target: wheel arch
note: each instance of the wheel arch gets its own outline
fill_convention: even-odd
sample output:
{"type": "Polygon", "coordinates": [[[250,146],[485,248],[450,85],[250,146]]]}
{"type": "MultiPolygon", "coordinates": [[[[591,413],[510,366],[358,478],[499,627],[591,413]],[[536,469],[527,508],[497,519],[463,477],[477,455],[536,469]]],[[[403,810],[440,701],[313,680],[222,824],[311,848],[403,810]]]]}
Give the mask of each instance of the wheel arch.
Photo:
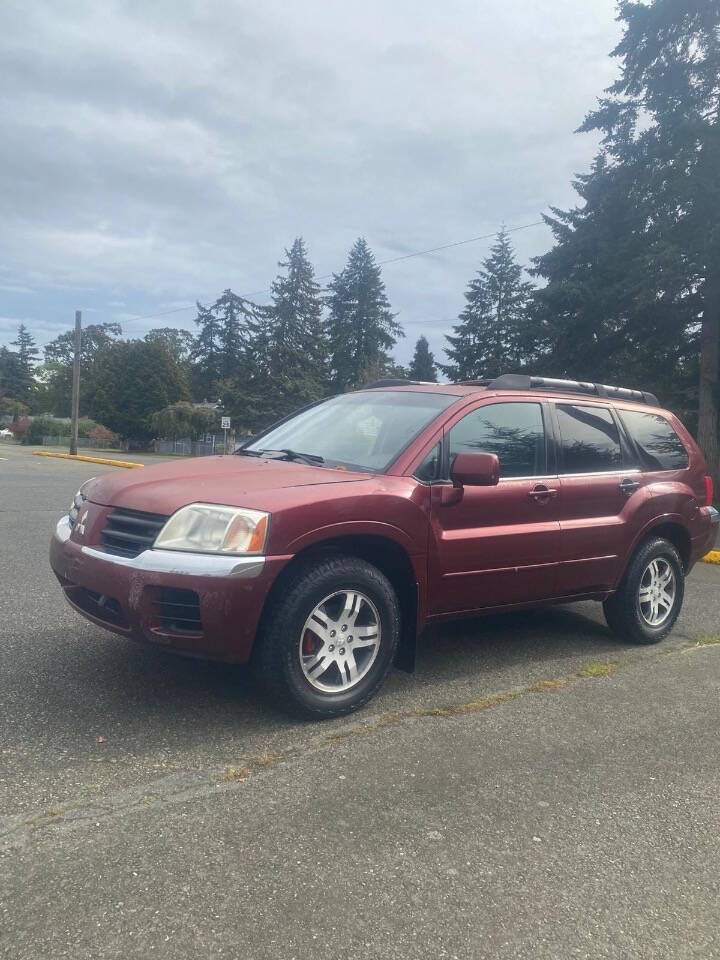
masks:
{"type": "Polygon", "coordinates": [[[261,634],[265,620],[274,603],[282,596],[286,583],[303,566],[329,555],[341,555],[358,557],[375,566],[387,577],[396,592],[401,611],[401,635],[395,659],[395,666],[408,672],[414,671],[416,642],[421,620],[421,586],[416,569],[407,550],[395,540],[389,537],[376,534],[351,534],[331,537],[310,544],[301,550],[285,565],[273,584],[264,603],[257,634],[261,634]]]}
{"type": "Polygon", "coordinates": [[[687,573],[690,562],[692,544],[690,535],[685,525],[680,517],[663,517],[644,528],[635,540],[625,559],[618,583],[622,579],[630,562],[640,546],[649,540],[658,537],[663,537],[673,544],[678,551],[683,565],[683,570],[687,573]]]}

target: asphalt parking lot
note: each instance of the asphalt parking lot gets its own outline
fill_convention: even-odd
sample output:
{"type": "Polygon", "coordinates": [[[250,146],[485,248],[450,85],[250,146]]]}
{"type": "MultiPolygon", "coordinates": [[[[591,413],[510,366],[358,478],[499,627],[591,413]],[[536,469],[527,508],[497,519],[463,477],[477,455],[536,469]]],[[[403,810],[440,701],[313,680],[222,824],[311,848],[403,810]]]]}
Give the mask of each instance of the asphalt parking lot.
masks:
{"type": "Polygon", "coordinates": [[[718,777],[720,766],[720,646],[706,641],[720,634],[720,567],[699,564],[688,580],[684,612],[672,636],[656,648],[622,646],[607,632],[599,606],[590,604],[468,621],[432,630],[422,639],[415,675],[396,672],[371,706],[354,718],[319,724],[293,723],[257,697],[244,669],[184,660],[113,637],[79,618],[65,605],[47,562],[47,539],[81,481],[108,468],[32,457],[27,449],[1,446],[0,468],[0,956],[11,958],[294,958],[703,958],[720,956],[720,817],[718,777]]]}

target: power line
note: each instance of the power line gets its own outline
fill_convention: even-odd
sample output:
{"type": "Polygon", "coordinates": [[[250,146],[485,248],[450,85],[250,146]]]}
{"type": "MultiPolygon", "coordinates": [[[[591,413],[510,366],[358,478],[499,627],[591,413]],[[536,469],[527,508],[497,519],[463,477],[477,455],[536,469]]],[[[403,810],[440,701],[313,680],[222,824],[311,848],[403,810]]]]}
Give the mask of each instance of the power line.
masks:
{"type": "MultiPolygon", "coordinates": [[[[433,247],[390,258],[377,262],[377,266],[384,266],[468,244],[492,238],[497,236],[497,230],[486,234],[433,247]]],[[[159,318],[196,308],[194,303],[184,306],[153,314],[129,317],[121,322],[127,323],[159,318]]],[[[528,229],[535,226],[544,225],[545,221],[541,220],[505,230],[506,234],[513,233],[528,229]]],[[[271,292],[273,287],[268,288],[240,295],[243,299],[247,299],[271,292]]],[[[314,278],[318,281],[329,279],[335,274],[333,272],[314,278]]]]}

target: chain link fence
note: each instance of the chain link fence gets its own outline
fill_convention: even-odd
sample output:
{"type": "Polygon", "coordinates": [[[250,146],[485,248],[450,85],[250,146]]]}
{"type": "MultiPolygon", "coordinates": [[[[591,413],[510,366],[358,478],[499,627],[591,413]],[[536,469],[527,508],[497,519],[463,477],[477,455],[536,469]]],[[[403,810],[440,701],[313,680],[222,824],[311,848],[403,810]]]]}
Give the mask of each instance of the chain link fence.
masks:
{"type": "MultiPolygon", "coordinates": [[[[79,437],[77,443],[78,448],[100,450],[118,450],[122,447],[119,440],[107,441],[100,441],[87,438],[79,437]]],[[[55,436],[43,436],[42,440],[43,446],[69,446],[70,440],[70,435],[57,435],[55,436]]]]}
{"type": "MultiPolygon", "coordinates": [[[[200,456],[206,456],[224,453],[224,438],[213,435],[203,440],[193,441],[189,438],[175,439],[156,439],[153,445],[155,453],[169,455],[200,456]]],[[[232,451],[235,445],[228,439],[228,450],[232,451]]]]}

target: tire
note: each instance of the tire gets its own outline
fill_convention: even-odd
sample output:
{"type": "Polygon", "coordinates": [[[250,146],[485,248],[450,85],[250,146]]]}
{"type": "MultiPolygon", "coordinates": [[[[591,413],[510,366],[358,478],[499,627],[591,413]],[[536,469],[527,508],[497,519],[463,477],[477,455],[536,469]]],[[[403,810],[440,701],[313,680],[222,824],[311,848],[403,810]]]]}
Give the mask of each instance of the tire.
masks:
{"type": "Polygon", "coordinates": [[[610,628],[622,639],[639,644],[657,644],[670,633],[682,608],[684,593],[684,572],[682,562],[677,550],[671,542],[661,538],[653,538],[640,546],[632,558],[617,591],[603,603],[606,620],[610,628]],[[666,587],[661,587],[662,581],[666,581],[666,587]]]}
{"type": "Polygon", "coordinates": [[[271,610],[261,630],[253,660],[255,676],[275,703],[302,717],[316,719],[337,717],[357,710],[373,697],[384,681],[392,665],[400,634],[400,609],[396,593],[387,578],[374,566],[359,558],[343,555],[332,555],[299,568],[284,585],[278,602],[271,610]]]}

